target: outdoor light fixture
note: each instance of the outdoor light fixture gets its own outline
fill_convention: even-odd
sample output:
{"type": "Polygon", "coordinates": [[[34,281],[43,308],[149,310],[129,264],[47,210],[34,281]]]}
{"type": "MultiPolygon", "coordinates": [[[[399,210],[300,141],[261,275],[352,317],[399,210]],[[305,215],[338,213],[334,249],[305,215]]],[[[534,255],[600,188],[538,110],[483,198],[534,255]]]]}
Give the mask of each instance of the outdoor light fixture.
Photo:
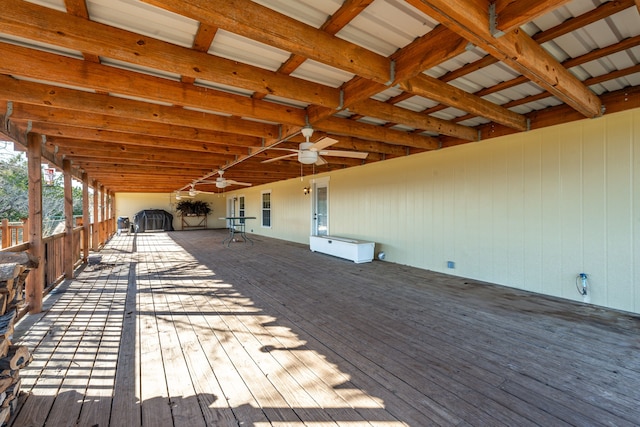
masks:
{"type": "Polygon", "coordinates": [[[312,190],[308,187],[304,187],[303,189],[303,193],[304,195],[308,195],[311,191],[312,190]]]}

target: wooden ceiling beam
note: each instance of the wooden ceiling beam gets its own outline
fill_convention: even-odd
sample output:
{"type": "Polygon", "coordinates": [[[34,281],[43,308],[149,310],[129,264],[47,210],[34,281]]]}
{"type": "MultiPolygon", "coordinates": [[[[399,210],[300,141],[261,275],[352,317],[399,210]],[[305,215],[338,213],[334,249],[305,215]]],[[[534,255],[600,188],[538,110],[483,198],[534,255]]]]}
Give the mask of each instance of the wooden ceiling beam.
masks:
{"type": "MultiPolygon", "coordinates": [[[[208,52],[209,49],[214,39],[218,29],[217,27],[211,26],[200,22],[192,45],[194,50],[200,52],[208,52]]],[[[181,81],[184,83],[191,84],[195,83],[196,78],[188,76],[181,76],[181,81]]]]}
{"type": "Polygon", "coordinates": [[[314,128],[331,134],[340,135],[353,135],[363,139],[375,141],[383,141],[393,145],[397,145],[418,148],[428,150],[438,149],[440,146],[439,140],[433,137],[405,132],[374,125],[359,123],[351,120],[334,117],[330,117],[315,124],[314,128]]]}
{"type": "MultiPolygon", "coordinates": [[[[140,135],[152,138],[166,138],[178,140],[191,141],[185,144],[193,148],[200,147],[203,151],[207,151],[207,144],[220,144],[247,147],[253,147],[261,145],[261,138],[231,133],[207,130],[184,126],[180,126],[137,120],[132,120],[125,117],[110,116],[79,111],[56,109],[43,106],[13,103],[13,113],[10,120],[21,121],[32,121],[34,126],[38,126],[43,134],[60,135],[65,131],[71,132],[76,127],[81,134],[85,130],[93,134],[98,134],[112,132],[128,134],[134,139],[140,139],[140,135]]],[[[80,138],[95,139],[91,136],[83,136],[80,138]]]]}
{"type": "Polygon", "coordinates": [[[549,53],[524,32],[518,29],[507,33],[496,39],[489,32],[488,2],[480,2],[476,0],[406,0],[412,5],[445,25],[465,38],[499,59],[565,102],[586,117],[596,117],[602,114],[602,105],[597,96],[587,88],[549,53]]]}
{"type": "Polygon", "coordinates": [[[443,25],[438,25],[433,30],[418,38],[392,55],[391,58],[396,62],[396,72],[394,82],[396,84],[420,74],[421,73],[464,52],[469,42],[443,25]]]}
{"type": "MultiPolygon", "coordinates": [[[[90,169],[95,166],[102,165],[106,165],[115,166],[119,165],[140,166],[141,162],[140,159],[132,159],[121,157],[117,159],[78,155],[67,156],[72,158],[74,164],[83,165],[85,168],[90,169]]],[[[199,166],[197,169],[204,168],[204,164],[196,165],[190,162],[184,162],[170,161],[156,160],[154,161],[142,162],[148,166],[163,167],[178,167],[187,169],[195,166],[199,166]]],[[[219,161],[214,164],[211,164],[206,170],[210,171],[218,169],[219,161]]]]}
{"type": "Polygon", "coordinates": [[[0,27],[4,33],[44,43],[107,57],[127,63],[164,71],[205,81],[209,81],[305,102],[335,108],[340,105],[340,95],[337,89],[244,64],[159,40],[74,16],[56,10],[20,0],[3,0],[3,12],[0,16],[0,27]]]}
{"type": "Polygon", "coordinates": [[[280,134],[278,126],[253,121],[190,110],[115,97],[107,95],[87,92],[14,79],[5,75],[0,75],[0,99],[55,108],[94,113],[173,125],[194,127],[208,130],[228,132],[267,138],[276,138],[280,134]]]}
{"type": "MultiPolygon", "coordinates": [[[[467,43],[464,39],[444,26],[440,25],[431,31],[415,40],[391,56],[396,64],[396,71],[394,85],[421,73],[425,70],[454,57],[463,52],[467,43]]],[[[369,80],[360,76],[356,76],[348,82],[343,85],[342,89],[344,93],[343,109],[348,108],[356,103],[370,98],[374,95],[389,89],[386,85],[369,80]]],[[[335,110],[317,105],[312,105],[307,108],[309,122],[315,123],[333,115],[335,110]]]]}
{"type": "MultiPolygon", "coordinates": [[[[592,10],[583,14],[569,19],[556,26],[540,32],[536,33],[532,37],[537,43],[542,44],[573,31],[593,23],[633,6],[634,0],[623,0],[619,1],[612,1],[604,3],[592,10]]],[[[448,82],[464,76],[498,62],[497,58],[487,54],[485,57],[456,69],[445,74],[438,79],[442,81],[448,82]]]]}
{"type": "Polygon", "coordinates": [[[97,141],[79,140],[57,137],[49,137],[45,144],[51,147],[56,147],[58,153],[69,155],[93,156],[103,158],[118,158],[125,157],[129,159],[137,159],[145,161],[175,161],[179,163],[191,162],[194,164],[214,164],[212,165],[224,164],[226,161],[234,158],[236,154],[206,153],[198,153],[176,149],[157,149],[151,150],[146,147],[142,147],[125,144],[120,144],[106,143],[97,141]]]}
{"type": "Polygon", "coordinates": [[[286,123],[301,126],[305,124],[305,113],[304,109],[253,99],[248,97],[158,77],[45,52],[0,42],[0,73],[51,82],[57,84],[146,99],[186,107],[201,109],[277,123],[286,123]],[[24,67],[27,62],[30,66],[24,67]]]}
{"type": "Polygon", "coordinates": [[[584,27],[593,23],[601,20],[628,8],[633,7],[634,0],[617,0],[615,1],[609,1],[601,4],[597,7],[585,13],[567,20],[553,27],[533,35],[533,39],[540,44],[541,44],[584,27]]]}
{"type": "MultiPolygon", "coordinates": [[[[319,28],[329,34],[334,35],[339,31],[368,6],[374,1],[372,0],[346,0],[334,14],[330,16],[324,24],[319,28]]],[[[289,75],[305,62],[307,58],[296,53],[292,53],[288,60],[279,67],[278,72],[289,75]]],[[[262,99],[268,94],[264,93],[254,93],[253,97],[257,99],[262,99]]]]}
{"type": "Polygon", "coordinates": [[[391,81],[391,64],[390,59],[292,18],[254,2],[247,0],[210,0],[206,1],[192,0],[142,0],[145,2],[170,11],[226,30],[283,50],[288,51],[384,84],[391,81]]]}
{"type": "Polygon", "coordinates": [[[70,58],[61,58],[57,55],[11,45],[0,43],[0,56],[8,59],[0,64],[0,71],[7,74],[15,74],[21,72],[24,77],[53,80],[57,83],[66,85],[81,86],[138,97],[151,97],[158,101],[199,108],[217,109],[225,113],[275,121],[280,119],[285,123],[303,125],[305,110],[289,107],[214,90],[185,84],[151,76],[145,76],[137,73],[98,64],[93,64],[70,58]],[[22,65],[28,60],[34,65],[25,71],[22,65]]]}
{"type": "Polygon", "coordinates": [[[132,165],[111,163],[105,163],[91,164],[91,162],[86,162],[76,161],[76,165],[83,167],[89,167],[93,173],[106,176],[111,175],[116,176],[120,176],[136,174],[148,175],[161,173],[176,177],[182,177],[186,174],[200,175],[211,171],[211,168],[206,168],[199,165],[195,166],[189,165],[182,166],[176,165],[169,165],[163,166],[161,170],[155,165],[136,164],[132,165]]]}
{"type": "Polygon", "coordinates": [[[182,140],[171,138],[157,137],[141,134],[127,133],[75,127],[67,125],[54,124],[38,122],[33,122],[31,127],[34,132],[46,135],[49,137],[60,137],[72,139],[105,142],[116,144],[125,144],[156,149],[178,149],[186,151],[205,153],[215,153],[244,154],[248,153],[248,147],[212,142],[203,143],[186,140],[182,140]]]}
{"type": "MultiPolygon", "coordinates": [[[[85,0],[64,0],[65,5],[67,12],[71,14],[88,20],[89,16],[88,11],[85,0]]],[[[101,62],[99,56],[91,53],[84,52],[83,54],[84,60],[92,62],[97,63],[101,62]]]]}
{"type": "Polygon", "coordinates": [[[534,2],[527,0],[495,0],[493,4],[495,9],[495,29],[505,33],[512,31],[538,17],[550,12],[572,0],[537,0],[534,2]]]}
{"type": "Polygon", "coordinates": [[[456,124],[450,121],[440,119],[424,114],[399,107],[383,102],[371,99],[358,102],[351,106],[349,110],[361,115],[375,118],[379,118],[394,123],[401,123],[414,128],[427,130],[446,135],[453,136],[469,140],[477,140],[477,132],[472,128],[456,124]]]}
{"type": "Polygon", "coordinates": [[[406,91],[447,105],[496,122],[524,132],[527,128],[526,118],[522,115],[518,114],[484,99],[451,85],[449,85],[435,78],[422,74],[405,81],[399,86],[406,91]]]}

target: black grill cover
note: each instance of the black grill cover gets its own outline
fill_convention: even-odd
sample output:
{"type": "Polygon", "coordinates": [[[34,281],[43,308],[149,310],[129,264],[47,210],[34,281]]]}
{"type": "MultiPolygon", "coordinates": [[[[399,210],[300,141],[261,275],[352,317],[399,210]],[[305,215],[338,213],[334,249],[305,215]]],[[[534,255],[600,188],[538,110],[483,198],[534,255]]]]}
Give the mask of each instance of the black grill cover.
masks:
{"type": "Polygon", "coordinates": [[[173,215],[163,210],[157,209],[146,209],[135,214],[134,218],[135,232],[156,231],[175,231],[172,224],[173,220],[173,215]]]}

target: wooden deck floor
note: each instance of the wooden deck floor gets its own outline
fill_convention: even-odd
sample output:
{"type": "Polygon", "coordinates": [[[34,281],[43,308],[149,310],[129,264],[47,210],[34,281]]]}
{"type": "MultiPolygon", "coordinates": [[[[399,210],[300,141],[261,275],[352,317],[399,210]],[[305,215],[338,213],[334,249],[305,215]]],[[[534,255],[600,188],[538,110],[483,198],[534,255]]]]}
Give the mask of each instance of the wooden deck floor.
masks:
{"type": "Polygon", "coordinates": [[[43,315],[26,317],[17,326],[13,341],[28,345],[34,352],[34,362],[22,372],[24,397],[11,426],[147,426],[427,426],[431,425],[484,426],[638,425],[640,421],[640,318],[613,311],[595,308],[384,262],[357,264],[309,251],[306,246],[260,237],[253,246],[234,242],[229,249],[220,245],[225,233],[212,230],[118,236],[73,281],[67,281],[47,298],[43,315]]]}

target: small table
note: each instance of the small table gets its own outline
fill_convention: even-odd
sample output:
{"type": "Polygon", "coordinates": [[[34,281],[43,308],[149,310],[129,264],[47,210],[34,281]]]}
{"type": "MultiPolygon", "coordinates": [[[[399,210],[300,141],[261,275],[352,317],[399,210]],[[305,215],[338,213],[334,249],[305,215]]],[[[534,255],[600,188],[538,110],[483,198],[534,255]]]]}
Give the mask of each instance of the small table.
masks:
{"type": "Polygon", "coordinates": [[[229,236],[223,240],[223,246],[228,239],[227,247],[229,247],[231,242],[234,241],[235,235],[238,234],[243,238],[244,242],[249,241],[253,246],[253,240],[246,236],[246,224],[244,220],[251,219],[256,219],[256,217],[225,217],[219,219],[224,219],[230,222],[229,225],[229,236]]]}

